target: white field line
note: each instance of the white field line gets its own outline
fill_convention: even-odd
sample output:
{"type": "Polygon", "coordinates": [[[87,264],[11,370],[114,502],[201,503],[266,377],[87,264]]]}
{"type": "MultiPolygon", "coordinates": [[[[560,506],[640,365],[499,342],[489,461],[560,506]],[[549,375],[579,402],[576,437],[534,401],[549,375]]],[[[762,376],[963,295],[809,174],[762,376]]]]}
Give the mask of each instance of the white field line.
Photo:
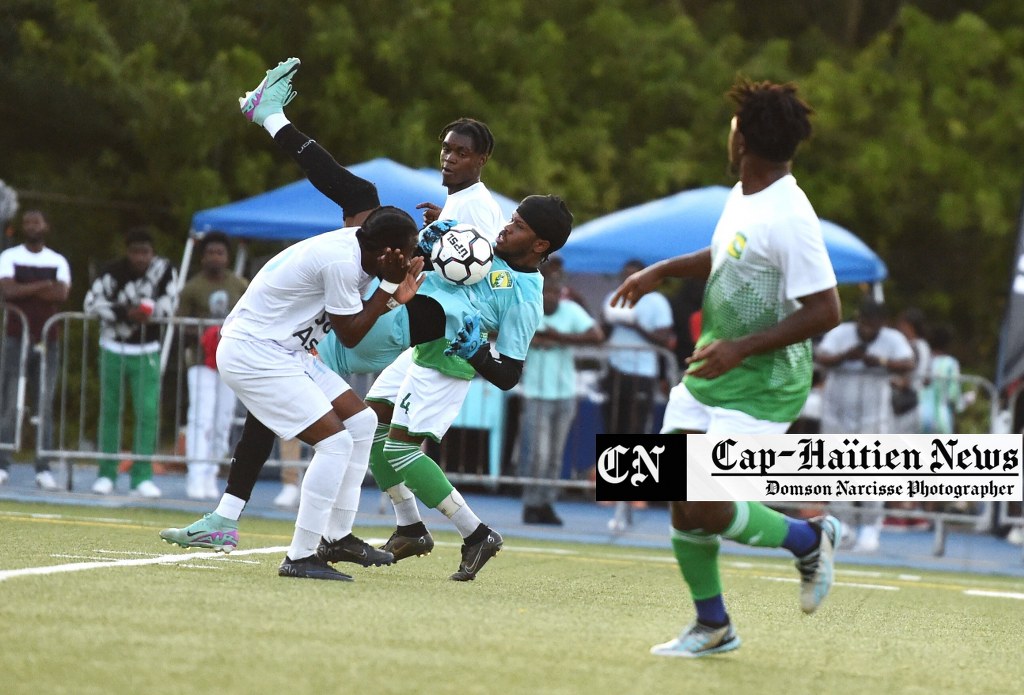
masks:
{"type": "MultiPolygon", "coordinates": [[[[59,565],[8,570],[0,570],[0,581],[23,576],[36,576],[115,567],[131,567],[178,563],[181,568],[218,569],[207,564],[197,565],[185,561],[209,561],[260,564],[256,561],[235,559],[241,556],[287,552],[286,545],[233,551],[230,555],[213,552],[195,552],[161,555],[146,553],[150,557],[109,560],[87,556],[53,554],[52,557],[72,559],[79,558],[90,561],[59,565]]],[[[0,512],[0,516],[15,516],[46,519],[125,524],[132,523],[122,519],[98,517],[77,517],[55,514],[26,514],[14,512],[0,512]]],[[[851,576],[860,576],[883,579],[893,576],[898,580],[913,582],[922,581],[919,575],[841,568],[836,573],[851,576]]],[[[966,588],[963,592],[967,596],[1001,598],[1024,600],[1024,593],[966,588]]],[[[578,551],[565,549],[523,546],[508,546],[508,550],[565,556],[583,555],[578,551]]],[[[604,557],[643,562],[675,562],[671,556],[616,554],[604,557]]],[[[835,586],[878,590],[899,591],[900,587],[886,585],[836,581],[835,586]]],[[[750,562],[724,560],[721,564],[739,569],[751,569],[759,566],[750,562]]],[[[98,549],[93,552],[102,555],[138,555],[144,553],[98,549]]],[[[763,580],[796,583],[798,578],[756,575],[763,580]]],[[[436,545],[459,547],[459,543],[439,541],[436,545]]],[[[373,545],[379,545],[387,539],[366,539],[373,545]]],[[[986,584],[979,577],[974,584],[986,584]]]]}
{"type": "Polygon", "coordinates": [[[981,597],[1007,598],[1011,599],[1024,600],[1024,593],[982,590],[972,589],[963,591],[965,595],[981,597]]]}
{"type": "MultiPolygon", "coordinates": [[[[46,575],[97,569],[124,567],[134,567],[192,561],[200,558],[205,559],[214,559],[216,552],[198,553],[194,552],[162,555],[153,557],[70,563],[59,565],[26,568],[0,571],[0,582],[17,577],[46,575]]],[[[233,551],[232,555],[244,556],[245,555],[279,553],[286,552],[288,548],[283,546],[233,551]]]]}
{"type": "MultiPolygon", "coordinates": [[[[858,588],[876,590],[899,591],[900,587],[886,585],[870,584],[850,582],[842,582],[836,581],[832,586],[843,587],[858,588]]],[[[769,581],[773,581],[789,583],[798,583],[800,580],[794,577],[775,577],[763,575],[757,575],[758,579],[763,579],[769,581]]]]}

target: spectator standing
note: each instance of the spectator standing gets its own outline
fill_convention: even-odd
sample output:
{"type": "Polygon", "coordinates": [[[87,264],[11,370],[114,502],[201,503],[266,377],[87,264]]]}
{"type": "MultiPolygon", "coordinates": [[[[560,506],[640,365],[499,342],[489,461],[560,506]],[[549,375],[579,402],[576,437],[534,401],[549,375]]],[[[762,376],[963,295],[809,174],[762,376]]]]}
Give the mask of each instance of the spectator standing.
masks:
{"type": "MultiPolygon", "coordinates": [[[[169,260],[155,254],[152,235],[145,227],[135,227],[128,232],[125,239],[126,254],[106,266],[95,279],[85,298],[84,311],[99,316],[101,321],[99,360],[100,388],[99,451],[113,455],[120,448],[122,391],[126,381],[130,391],[134,415],[133,454],[153,455],[157,441],[157,419],[161,372],[160,357],[162,329],[153,319],[166,319],[174,316],[178,301],[177,271],[169,260]]],[[[148,460],[136,460],[131,467],[130,484],[133,495],[154,498],[162,493],[152,480],[152,463],[148,460]]],[[[113,457],[99,460],[99,475],[92,487],[93,493],[107,495],[113,491],[119,464],[113,457]]]]}
{"type": "MultiPolygon", "coordinates": [[[[561,471],[565,443],[576,413],[576,372],[571,345],[603,343],[604,333],[582,306],[569,299],[564,299],[564,284],[561,275],[544,265],[541,271],[545,279],[543,291],[543,314],[527,353],[521,385],[523,395],[519,434],[519,477],[557,481],[561,471]]],[[[543,483],[528,483],[523,488],[523,523],[562,525],[553,507],[558,495],[558,487],[543,483]]]]}
{"type": "MultiPolygon", "coordinates": [[[[193,334],[188,345],[198,345],[195,354],[190,355],[187,376],[189,399],[186,436],[187,481],[186,492],[191,499],[218,499],[220,495],[216,481],[220,466],[216,461],[225,457],[229,451],[228,439],[237,399],[232,391],[221,379],[216,368],[216,347],[219,342],[220,324],[189,331],[193,334]]],[[[247,281],[229,270],[230,244],[227,236],[220,232],[209,232],[198,242],[200,269],[185,285],[180,296],[179,314],[188,317],[222,321],[247,288],[247,281]]]]}
{"type": "MultiPolygon", "coordinates": [[[[43,431],[42,442],[47,449],[52,447],[52,403],[60,360],[58,333],[56,327],[44,336],[43,327],[67,299],[71,281],[69,264],[67,258],[45,245],[50,229],[46,215],[40,210],[28,210],[22,216],[23,244],[0,252],[0,295],[7,304],[21,310],[27,318],[30,344],[26,373],[29,395],[34,393],[35,410],[43,431]],[[43,358],[45,362],[46,383],[39,389],[39,375],[43,358]]],[[[5,329],[7,338],[4,342],[3,370],[0,374],[0,441],[13,441],[17,423],[17,391],[22,333],[22,322],[11,316],[5,329]]],[[[37,458],[35,465],[37,486],[45,490],[54,490],[58,487],[50,469],[49,461],[37,458]]],[[[0,452],[0,484],[6,483],[9,475],[10,459],[0,452]]]]}
{"type": "MultiPolygon", "coordinates": [[[[893,432],[894,423],[891,378],[906,375],[914,369],[915,360],[913,348],[901,332],[886,326],[887,314],[885,306],[866,296],[860,304],[856,320],[844,322],[827,333],[816,348],[815,359],[820,365],[829,369],[824,382],[821,429],[822,434],[884,434],[893,432]]],[[[871,511],[859,513],[854,550],[872,552],[879,548],[883,502],[863,502],[860,507],[871,511]]]]}
{"type": "MultiPolygon", "coordinates": [[[[652,292],[642,296],[633,307],[613,307],[610,302],[612,295],[608,295],[603,305],[608,337],[607,344],[612,349],[608,359],[608,372],[605,383],[605,421],[608,433],[647,433],[651,427],[650,418],[659,376],[659,357],[654,348],[660,347],[671,349],[675,342],[672,308],[667,298],[661,293],[652,292]]],[[[630,260],[625,263],[620,274],[621,281],[646,267],[642,261],[630,260]]]]}
{"type": "MultiPolygon", "coordinates": [[[[909,308],[899,314],[895,327],[905,336],[914,353],[915,365],[913,370],[903,375],[893,376],[894,387],[911,389],[919,398],[930,371],[931,349],[925,337],[925,316],[918,308],[909,308]]],[[[894,413],[894,422],[893,431],[899,433],[921,433],[921,419],[918,407],[908,409],[905,413],[894,413]]]]}
{"type": "Polygon", "coordinates": [[[952,331],[946,326],[938,326],[932,332],[930,365],[921,396],[920,408],[922,432],[932,434],[952,434],[955,430],[955,414],[959,411],[961,402],[960,373],[960,365],[957,359],[948,352],[952,339],[952,331]]]}
{"type": "MultiPolygon", "coordinates": [[[[606,433],[648,433],[652,427],[651,417],[660,374],[659,356],[654,349],[658,347],[673,349],[676,342],[672,307],[667,297],[657,291],[643,295],[632,307],[615,307],[611,305],[612,293],[603,302],[603,314],[610,352],[608,358],[608,370],[603,383],[605,398],[603,406],[606,433]]],[[[622,532],[632,525],[632,505],[619,501],[608,524],[609,531],[622,532]]],[[[646,267],[642,260],[632,259],[624,264],[620,273],[620,282],[646,267]]]]}

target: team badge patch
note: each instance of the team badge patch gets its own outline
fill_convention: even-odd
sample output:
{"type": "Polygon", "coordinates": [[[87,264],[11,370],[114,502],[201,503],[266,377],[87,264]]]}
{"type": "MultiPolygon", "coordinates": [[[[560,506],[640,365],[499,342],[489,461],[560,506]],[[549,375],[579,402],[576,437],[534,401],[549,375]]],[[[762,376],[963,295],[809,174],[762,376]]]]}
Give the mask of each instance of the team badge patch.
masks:
{"type": "Polygon", "coordinates": [[[506,270],[498,270],[489,273],[488,278],[489,286],[493,289],[510,289],[513,284],[512,276],[510,272],[506,270]]]}
{"type": "Polygon", "coordinates": [[[728,248],[729,255],[737,259],[741,257],[747,245],[747,236],[742,232],[737,232],[733,240],[728,248]]]}

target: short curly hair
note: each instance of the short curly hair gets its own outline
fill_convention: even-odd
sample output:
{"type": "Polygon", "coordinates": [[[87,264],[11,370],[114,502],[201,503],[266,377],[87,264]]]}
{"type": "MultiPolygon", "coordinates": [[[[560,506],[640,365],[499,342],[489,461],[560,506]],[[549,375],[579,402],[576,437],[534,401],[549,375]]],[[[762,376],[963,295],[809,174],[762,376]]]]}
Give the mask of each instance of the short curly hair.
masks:
{"type": "Polygon", "coordinates": [[[785,162],[792,159],[799,143],[809,138],[812,131],[809,116],[814,112],[809,105],[797,96],[797,87],[794,83],[776,84],[768,81],[756,82],[740,78],[727,94],[736,105],[737,128],[744,138],[746,146],[755,154],[773,162],[785,162]]]}

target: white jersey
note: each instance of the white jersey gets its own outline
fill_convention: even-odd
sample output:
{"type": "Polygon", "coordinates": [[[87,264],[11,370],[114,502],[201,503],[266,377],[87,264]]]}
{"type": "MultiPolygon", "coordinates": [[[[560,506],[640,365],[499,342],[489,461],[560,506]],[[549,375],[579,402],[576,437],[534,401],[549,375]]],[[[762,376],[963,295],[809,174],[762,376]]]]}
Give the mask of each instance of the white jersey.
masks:
{"type": "MultiPolygon", "coordinates": [[[[819,219],[792,175],[786,175],[759,192],[744,196],[740,182],[731,191],[711,239],[711,268],[702,305],[702,327],[697,349],[717,339],[732,340],[764,331],[777,325],[800,307],[798,299],[836,286],[836,278],[823,241],[819,219]]],[[[744,359],[737,367],[713,379],[685,375],[685,384],[693,396],[704,405],[742,411],[760,420],[788,422],[796,419],[810,391],[813,363],[809,339],[744,359]]]]}
{"type": "Polygon", "coordinates": [[[463,224],[468,224],[474,227],[493,244],[506,221],[500,207],[490,192],[481,181],[471,186],[455,193],[449,194],[439,216],[439,220],[454,219],[463,224]]]}
{"type": "Polygon", "coordinates": [[[352,227],[324,233],[302,241],[284,250],[271,259],[256,275],[246,291],[225,320],[221,335],[243,339],[269,340],[288,350],[310,350],[332,329],[328,314],[354,315],[363,309],[362,299],[373,278],[362,269],[361,251],[355,233],[358,228],[352,227]]]}

